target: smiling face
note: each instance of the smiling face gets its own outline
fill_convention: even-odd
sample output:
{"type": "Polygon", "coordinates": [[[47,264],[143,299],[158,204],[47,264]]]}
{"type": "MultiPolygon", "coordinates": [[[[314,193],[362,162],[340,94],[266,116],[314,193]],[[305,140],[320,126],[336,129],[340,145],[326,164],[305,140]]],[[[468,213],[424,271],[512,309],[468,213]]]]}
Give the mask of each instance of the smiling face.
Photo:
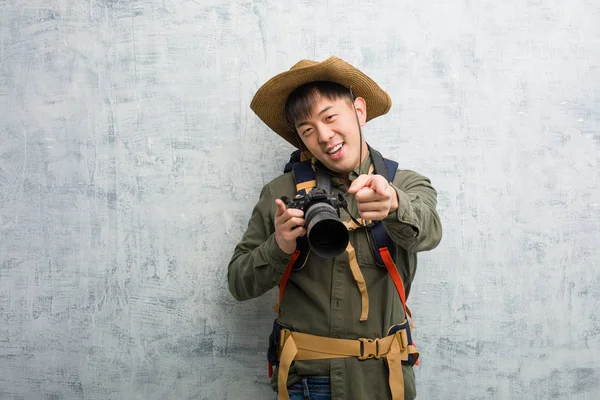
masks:
{"type": "Polygon", "coordinates": [[[346,176],[351,171],[356,168],[368,153],[367,147],[363,137],[362,148],[363,152],[362,157],[360,153],[361,138],[358,125],[363,126],[366,120],[366,104],[363,98],[358,97],[352,102],[348,89],[341,87],[349,94],[342,96],[330,93],[324,93],[314,88],[305,93],[300,100],[296,99],[295,115],[286,107],[288,118],[295,128],[302,142],[311,153],[328,168],[332,171],[346,176]]]}

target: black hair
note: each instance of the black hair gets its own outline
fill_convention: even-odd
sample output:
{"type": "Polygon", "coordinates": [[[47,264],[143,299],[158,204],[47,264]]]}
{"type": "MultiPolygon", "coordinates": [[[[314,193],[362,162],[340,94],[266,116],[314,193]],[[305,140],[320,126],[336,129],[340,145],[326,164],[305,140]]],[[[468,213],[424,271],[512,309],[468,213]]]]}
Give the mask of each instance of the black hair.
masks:
{"type": "Polygon", "coordinates": [[[313,111],[313,106],[319,97],[324,97],[330,100],[344,99],[351,106],[354,99],[349,88],[337,83],[329,81],[314,81],[302,85],[297,88],[289,95],[285,105],[285,117],[291,127],[295,132],[295,124],[300,120],[309,118],[313,111]]]}

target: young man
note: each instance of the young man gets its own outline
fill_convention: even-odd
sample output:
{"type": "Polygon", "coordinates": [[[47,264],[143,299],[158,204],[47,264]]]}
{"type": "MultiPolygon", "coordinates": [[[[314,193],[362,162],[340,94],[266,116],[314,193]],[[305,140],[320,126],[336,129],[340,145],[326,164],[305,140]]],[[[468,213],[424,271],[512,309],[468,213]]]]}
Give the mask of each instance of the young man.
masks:
{"type": "Polygon", "coordinates": [[[339,58],[332,57],[322,62],[304,60],[266,82],[257,92],[251,104],[253,111],[275,132],[293,145],[301,148],[304,161],[298,161],[290,171],[265,185],[251,216],[247,230],[236,247],[228,268],[229,289],[236,299],[244,300],[259,296],[276,286],[280,286],[278,314],[270,340],[269,361],[277,367],[271,383],[281,399],[295,398],[370,399],[415,399],[416,393],[413,365],[419,356],[410,334],[409,313],[405,304],[417,267],[417,252],[434,249],[441,239],[442,229],[436,209],[437,195],[429,180],[413,171],[397,169],[397,164],[385,159],[367,144],[361,130],[367,121],[386,113],[392,107],[389,95],[367,76],[339,58]],[[304,195],[321,186],[331,196],[347,202],[347,208],[340,208],[340,217],[348,229],[349,241],[346,251],[335,257],[321,258],[305,240],[311,229],[302,208],[287,208],[281,197],[294,198],[297,193],[304,195]]]}

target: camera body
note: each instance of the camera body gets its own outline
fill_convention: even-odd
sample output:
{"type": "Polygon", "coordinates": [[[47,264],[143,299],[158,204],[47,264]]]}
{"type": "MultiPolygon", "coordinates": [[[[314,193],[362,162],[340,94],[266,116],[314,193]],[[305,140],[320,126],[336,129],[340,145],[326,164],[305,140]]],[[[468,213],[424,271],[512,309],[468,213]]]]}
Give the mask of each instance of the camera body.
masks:
{"type": "Polygon", "coordinates": [[[346,227],[340,218],[340,204],[338,199],[334,196],[330,196],[326,190],[318,188],[314,188],[305,195],[298,195],[293,199],[289,201],[285,196],[281,198],[287,208],[301,209],[304,213],[305,225],[307,232],[306,236],[311,250],[320,257],[327,258],[332,258],[340,255],[345,251],[349,241],[349,235],[346,227]]]}
{"type": "Polygon", "coordinates": [[[309,192],[305,195],[298,195],[293,199],[287,201],[288,198],[282,197],[282,201],[286,204],[286,208],[290,208],[299,209],[303,211],[306,215],[308,211],[314,204],[319,203],[325,203],[331,206],[339,217],[339,204],[337,198],[334,196],[329,196],[327,192],[323,189],[315,188],[309,192]]]}

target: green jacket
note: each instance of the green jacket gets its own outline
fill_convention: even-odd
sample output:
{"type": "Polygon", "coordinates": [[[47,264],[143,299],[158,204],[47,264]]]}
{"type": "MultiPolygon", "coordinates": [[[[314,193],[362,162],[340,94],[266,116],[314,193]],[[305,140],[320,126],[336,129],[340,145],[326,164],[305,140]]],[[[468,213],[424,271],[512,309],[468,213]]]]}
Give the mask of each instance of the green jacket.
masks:
{"type": "MultiPolygon", "coordinates": [[[[357,260],[367,285],[370,308],[368,320],[360,323],[361,307],[361,295],[350,271],[347,252],[333,259],[323,259],[311,253],[305,266],[291,274],[282,300],[279,321],[297,331],[314,335],[348,339],[385,337],[389,327],[404,320],[402,304],[392,280],[385,269],[376,265],[364,228],[350,231],[350,240],[356,252],[357,260]]],[[[279,248],[274,238],[275,199],[285,195],[291,199],[297,193],[292,172],[279,177],[264,186],[241,241],[237,245],[228,267],[229,290],[237,300],[245,300],[259,296],[278,285],[291,257],[279,248]]],[[[395,261],[403,280],[407,297],[417,268],[417,252],[434,249],[441,240],[442,227],[436,210],[437,194],[428,179],[412,171],[399,169],[392,184],[398,195],[399,208],[383,221],[384,227],[397,245],[395,261]]],[[[330,376],[332,399],[392,399],[388,382],[388,370],[383,358],[360,361],[356,357],[330,360],[295,361],[290,370],[288,385],[298,380],[300,376],[330,376]]],[[[335,177],[332,181],[332,194],[344,194],[353,217],[359,217],[354,196],[346,194],[346,187],[335,177]]],[[[414,373],[411,366],[403,366],[406,399],[414,399],[416,394],[414,373]]],[[[362,164],[362,171],[368,171],[371,161],[368,156],[362,164]]],[[[272,388],[277,389],[277,370],[271,380],[272,388]]],[[[358,175],[358,168],[349,175],[352,182],[358,175]]],[[[341,220],[349,219],[348,214],[341,209],[341,220]]]]}

